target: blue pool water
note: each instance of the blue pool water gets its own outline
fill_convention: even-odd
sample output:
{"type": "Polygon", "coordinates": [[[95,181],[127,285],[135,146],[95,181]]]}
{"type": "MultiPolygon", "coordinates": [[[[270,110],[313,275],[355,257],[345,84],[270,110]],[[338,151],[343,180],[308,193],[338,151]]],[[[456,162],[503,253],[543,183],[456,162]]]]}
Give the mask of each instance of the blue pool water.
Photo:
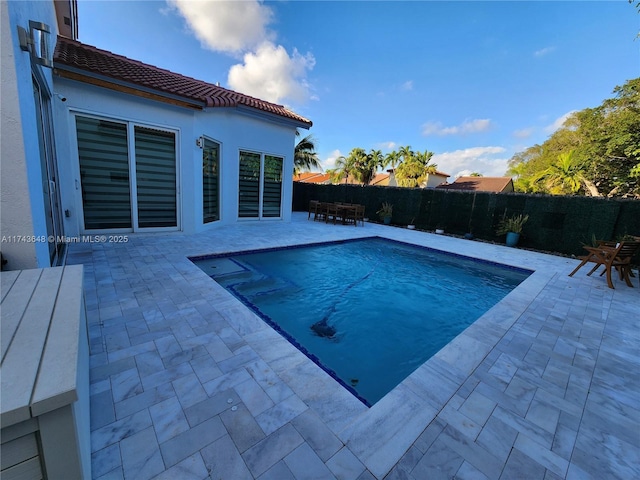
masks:
{"type": "Polygon", "coordinates": [[[289,340],[369,406],[375,403],[523,281],[531,272],[384,239],[376,238],[265,251],[258,251],[192,259],[205,272],[279,331],[289,340]]]}

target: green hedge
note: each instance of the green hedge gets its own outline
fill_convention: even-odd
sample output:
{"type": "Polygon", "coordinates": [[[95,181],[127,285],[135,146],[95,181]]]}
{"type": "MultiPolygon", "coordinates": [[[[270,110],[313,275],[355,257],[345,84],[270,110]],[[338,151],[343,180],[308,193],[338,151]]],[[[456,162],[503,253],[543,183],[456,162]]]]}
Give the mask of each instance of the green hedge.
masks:
{"type": "Polygon", "coordinates": [[[591,197],[535,195],[514,193],[500,194],[481,192],[463,192],[450,190],[389,187],[366,187],[355,185],[323,185],[294,182],[293,197],[293,211],[307,211],[310,200],[333,202],[357,203],[365,205],[365,215],[374,221],[378,221],[376,213],[384,201],[394,205],[393,225],[403,226],[413,222],[420,230],[434,230],[442,227],[446,232],[459,235],[472,233],[476,238],[503,243],[505,237],[494,234],[502,214],[529,214],[529,221],[525,226],[519,243],[521,247],[551,252],[580,255],[584,253],[581,246],[591,243],[591,238],[610,240],[617,239],[626,234],[640,236],[640,201],[596,198],[591,197]]]}

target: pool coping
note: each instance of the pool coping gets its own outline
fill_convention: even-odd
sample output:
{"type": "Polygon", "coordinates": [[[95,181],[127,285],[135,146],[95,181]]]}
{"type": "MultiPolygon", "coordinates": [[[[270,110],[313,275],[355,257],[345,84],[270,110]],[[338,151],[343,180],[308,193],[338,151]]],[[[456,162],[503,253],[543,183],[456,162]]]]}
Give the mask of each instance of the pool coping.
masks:
{"type": "MultiPolygon", "coordinates": [[[[441,236],[412,231],[413,239],[406,239],[406,230],[387,227],[374,235],[378,237],[529,271],[534,272],[505,297],[410,375],[389,393],[371,407],[367,407],[342,385],[261,319],[258,315],[216,282],[190,260],[194,258],[222,256],[228,253],[191,255],[185,257],[198,272],[209,280],[216,296],[224,298],[235,315],[242,311],[235,322],[248,345],[257,352],[272,370],[281,377],[299,398],[320,417],[326,425],[377,478],[382,478],[388,473],[466,381],[555,275],[555,271],[545,271],[522,265],[524,251],[500,245],[489,245],[450,237],[439,247],[425,244],[441,236]],[[505,262],[493,259],[490,250],[505,249],[515,254],[507,257],[505,262]],[[452,251],[457,246],[472,245],[477,248],[474,252],[462,254],[452,251]]],[[[297,247],[306,243],[291,243],[277,248],[297,247]]],[[[525,256],[550,256],[527,251],[525,256]]]]}

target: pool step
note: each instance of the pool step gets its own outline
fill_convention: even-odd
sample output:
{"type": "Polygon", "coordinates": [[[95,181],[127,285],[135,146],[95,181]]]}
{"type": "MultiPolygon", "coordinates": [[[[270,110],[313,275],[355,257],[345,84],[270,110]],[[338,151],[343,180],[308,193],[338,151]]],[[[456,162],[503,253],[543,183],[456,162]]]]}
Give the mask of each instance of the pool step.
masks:
{"type": "Polygon", "coordinates": [[[264,295],[283,294],[293,293],[299,289],[296,285],[278,278],[263,276],[255,277],[243,282],[239,282],[234,285],[234,289],[248,299],[264,295]]]}

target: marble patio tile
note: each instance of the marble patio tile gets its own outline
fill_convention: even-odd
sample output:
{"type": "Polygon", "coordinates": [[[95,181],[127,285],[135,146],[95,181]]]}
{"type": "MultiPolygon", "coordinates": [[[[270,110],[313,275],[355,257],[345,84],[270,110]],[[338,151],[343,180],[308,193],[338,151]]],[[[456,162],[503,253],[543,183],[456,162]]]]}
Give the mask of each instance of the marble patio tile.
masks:
{"type": "Polygon", "coordinates": [[[464,461],[458,470],[455,475],[455,480],[489,480],[490,478],[483,474],[479,469],[475,468],[472,464],[467,461],[464,461]]]}
{"type": "MultiPolygon", "coordinates": [[[[413,480],[414,478],[410,473],[425,454],[415,446],[411,446],[385,478],[385,480],[413,480]]],[[[356,478],[355,476],[350,478],[356,478]]]]}
{"type": "Polygon", "coordinates": [[[112,394],[110,390],[106,390],[90,396],[90,420],[91,430],[97,429],[115,421],[115,414],[112,394]]]}
{"type": "Polygon", "coordinates": [[[440,436],[439,441],[446,445],[489,478],[497,478],[500,474],[504,462],[492,454],[491,450],[487,450],[475,442],[463,433],[455,428],[451,425],[447,425],[440,436]]]}
{"type": "Polygon", "coordinates": [[[227,434],[223,424],[218,416],[215,416],[175,436],[169,440],[160,444],[160,449],[166,467],[169,468],[216,441],[227,434]]]}
{"type": "Polygon", "coordinates": [[[203,384],[202,385],[208,395],[212,396],[216,395],[248,380],[251,378],[250,374],[243,368],[241,368],[226,374],[224,374],[214,379],[203,384]]]}
{"type": "Polygon", "coordinates": [[[222,361],[229,358],[233,356],[233,352],[229,348],[225,342],[216,334],[210,334],[209,340],[206,344],[206,348],[213,359],[217,362],[222,361]]]}
{"type": "Polygon", "coordinates": [[[90,375],[91,383],[93,383],[109,378],[110,376],[136,367],[135,358],[130,357],[114,362],[107,363],[106,354],[92,356],[90,360],[91,364],[90,375]],[[94,365],[95,361],[99,361],[100,365],[94,365]]]}
{"type": "Polygon", "coordinates": [[[461,413],[479,425],[484,425],[490,416],[497,404],[480,393],[472,391],[459,409],[460,413],[461,413]]]}
{"type": "Polygon", "coordinates": [[[545,474],[545,468],[541,465],[517,449],[513,449],[506,463],[500,478],[509,479],[521,479],[519,478],[530,480],[544,480],[545,474]]]}
{"type": "Polygon", "coordinates": [[[324,462],[325,462],[344,446],[343,444],[312,409],[307,409],[291,421],[291,423],[309,445],[324,462]]]}
{"type": "Polygon", "coordinates": [[[518,431],[500,420],[492,416],[487,422],[476,440],[477,444],[489,451],[497,458],[504,463],[507,459],[517,438],[518,431]]]}
{"type": "Polygon", "coordinates": [[[161,358],[157,352],[158,351],[150,351],[148,352],[142,353],[135,356],[135,360],[140,377],[145,377],[153,374],[165,368],[161,358]]]}
{"type": "MultiPolygon", "coordinates": [[[[449,480],[453,478],[465,460],[451,449],[439,438],[431,445],[426,453],[410,473],[416,479],[443,480],[449,480]]],[[[518,477],[509,477],[513,479],[518,477]]]]}
{"type": "Polygon", "coordinates": [[[147,428],[152,425],[151,418],[147,409],[114,422],[91,432],[91,448],[92,452],[98,451],[108,446],[118,442],[147,428]]]}
{"type": "Polygon", "coordinates": [[[242,403],[237,405],[235,411],[231,408],[220,413],[220,417],[226,429],[233,441],[236,447],[241,454],[260,441],[266,436],[258,424],[255,419],[242,403]]]}
{"type": "Polygon", "coordinates": [[[325,463],[338,480],[348,480],[356,478],[365,471],[364,465],[345,447],[343,447],[325,463]]]}
{"type": "Polygon", "coordinates": [[[93,478],[100,477],[120,467],[122,463],[121,458],[120,445],[118,442],[91,454],[91,462],[92,476],[93,478]]]}
{"type": "Polygon", "coordinates": [[[519,434],[514,445],[514,450],[517,449],[547,469],[562,477],[566,475],[567,469],[569,464],[568,460],[553,452],[548,448],[541,445],[526,435],[519,434]]]}
{"type": "Polygon", "coordinates": [[[551,450],[565,460],[569,461],[573,452],[577,435],[576,430],[570,428],[559,422],[555,433],[551,450]]]}
{"type": "Polygon", "coordinates": [[[111,380],[113,399],[116,403],[136,395],[143,392],[143,389],[140,377],[137,369],[131,369],[112,375],[111,380]]]}
{"type": "Polygon", "coordinates": [[[209,473],[200,453],[195,453],[155,477],[154,480],[202,480],[210,478],[209,473]]]}
{"type": "Polygon", "coordinates": [[[274,403],[267,394],[255,380],[252,378],[235,386],[234,388],[244,404],[254,417],[274,406],[274,403]]]}
{"type": "Polygon", "coordinates": [[[185,409],[209,398],[195,373],[193,373],[179,378],[172,382],[173,387],[184,410],[185,409]]]}
{"type": "Polygon", "coordinates": [[[208,471],[212,474],[209,478],[214,478],[240,480],[252,480],[253,478],[243,459],[231,439],[228,435],[224,435],[206,447],[202,449],[201,453],[208,471]]]}
{"type": "Polygon", "coordinates": [[[240,368],[244,368],[246,364],[254,362],[260,358],[253,349],[247,345],[235,350],[233,356],[227,359],[218,362],[218,368],[224,373],[229,373],[240,368]]]}
{"type": "Polygon", "coordinates": [[[124,475],[123,470],[121,466],[120,466],[115,469],[109,472],[102,476],[96,478],[95,480],[124,480],[124,475]]]}
{"type": "Polygon", "coordinates": [[[331,472],[315,453],[307,443],[303,443],[283,458],[285,463],[296,478],[300,479],[317,480],[335,480],[334,476],[331,472]]]}
{"type": "Polygon", "coordinates": [[[196,347],[183,350],[174,354],[163,357],[162,360],[165,368],[170,368],[178,365],[182,363],[189,362],[196,359],[201,358],[205,356],[210,358],[206,348],[200,345],[196,347]]]}
{"type": "Polygon", "coordinates": [[[296,480],[293,474],[287,466],[283,459],[281,460],[264,473],[257,478],[257,480],[296,480]]]}
{"type": "Polygon", "coordinates": [[[496,418],[519,432],[519,434],[524,435],[534,440],[543,447],[550,449],[553,441],[553,434],[543,429],[527,420],[504,409],[499,405],[495,410],[493,414],[496,418]]]}
{"type": "Polygon", "coordinates": [[[503,353],[500,356],[488,371],[489,374],[495,377],[508,384],[513,378],[517,370],[517,367],[514,361],[507,355],[503,353]]]}
{"type": "Polygon", "coordinates": [[[190,363],[200,383],[205,383],[223,375],[223,372],[218,367],[216,362],[207,351],[205,355],[201,356],[190,361],[190,363]]]}
{"type": "Polygon", "coordinates": [[[137,480],[145,480],[153,478],[165,469],[153,428],[149,427],[129,437],[123,439],[120,444],[122,456],[122,462],[125,478],[134,478],[137,480]]]}
{"type": "Polygon", "coordinates": [[[182,409],[182,407],[176,397],[171,397],[150,407],[149,410],[153,423],[158,442],[162,443],[187,430],[190,428],[182,409]]]}
{"type": "Polygon", "coordinates": [[[183,363],[173,367],[167,368],[149,376],[142,378],[142,384],[145,390],[153,388],[163,384],[168,383],[187,375],[193,373],[193,371],[189,363],[183,363]]]}
{"type": "Polygon", "coordinates": [[[199,424],[238,404],[240,400],[236,392],[232,389],[228,389],[220,392],[215,395],[189,407],[183,410],[190,425],[194,426],[199,424]]]}
{"type": "Polygon", "coordinates": [[[296,417],[301,413],[308,409],[308,406],[298,397],[294,395],[267,409],[255,417],[256,421],[266,435],[269,435],[296,417]]]}
{"type": "Polygon", "coordinates": [[[559,409],[539,401],[534,398],[525,417],[526,419],[547,431],[551,433],[555,433],[561,411],[559,409]]]}
{"type": "Polygon", "coordinates": [[[115,408],[116,416],[118,420],[145,409],[175,395],[172,385],[170,383],[166,383],[155,388],[149,389],[137,395],[128,398],[115,404],[115,408]]]}
{"type": "Polygon", "coordinates": [[[254,477],[258,477],[272,467],[305,441],[291,424],[287,424],[270,435],[243,453],[242,456],[246,464],[254,477]]]}
{"type": "Polygon", "coordinates": [[[447,404],[443,409],[438,412],[437,417],[441,422],[446,423],[451,427],[455,428],[459,432],[472,441],[478,436],[483,426],[474,422],[468,417],[461,413],[449,404],[447,404]]]}

